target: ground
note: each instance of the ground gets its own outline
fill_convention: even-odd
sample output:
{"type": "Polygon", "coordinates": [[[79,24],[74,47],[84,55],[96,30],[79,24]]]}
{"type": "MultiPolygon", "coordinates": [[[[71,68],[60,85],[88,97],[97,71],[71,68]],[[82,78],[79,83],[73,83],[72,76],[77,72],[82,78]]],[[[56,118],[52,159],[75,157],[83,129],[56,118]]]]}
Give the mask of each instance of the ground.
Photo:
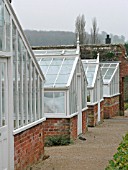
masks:
{"type": "Polygon", "coordinates": [[[113,156],[115,152],[116,154],[117,148],[122,139],[122,136],[126,134],[127,131],[128,133],[128,111],[124,116],[120,117],[116,117],[111,119],[104,120],[103,124],[100,125],[94,128],[89,128],[87,133],[83,136],[87,139],[84,141],[78,139],[72,144],[68,146],[52,147],[46,147],[45,150],[45,154],[50,156],[49,158],[45,160],[40,162],[36,165],[31,168],[33,170],[104,170],[107,165],[108,165],[108,162],[113,156]]]}

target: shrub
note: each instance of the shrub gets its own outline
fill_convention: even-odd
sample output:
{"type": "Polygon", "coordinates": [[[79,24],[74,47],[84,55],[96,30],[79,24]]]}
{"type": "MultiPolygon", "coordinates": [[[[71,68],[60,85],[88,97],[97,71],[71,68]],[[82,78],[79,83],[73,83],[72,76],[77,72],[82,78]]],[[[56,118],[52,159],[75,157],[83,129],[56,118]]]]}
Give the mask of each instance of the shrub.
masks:
{"type": "Polygon", "coordinates": [[[71,141],[69,137],[65,135],[56,135],[58,136],[53,136],[47,137],[45,144],[45,146],[55,146],[68,145],[72,142],[71,141]]]}
{"type": "Polygon", "coordinates": [[[124,138],[123,136],[123,140],[120,144],[117,150],[118,150],[116,154],[113,156],[113,160],[110,160],[109,162],[109,166],[104,170],[128,170],[128,132],[125,136],[124,138]]]}
{"type": "Polygon", "coordinates": [[[124,110],[127,110],[128,108],[128,103],[125,102],[124,105],[124,110]]]}

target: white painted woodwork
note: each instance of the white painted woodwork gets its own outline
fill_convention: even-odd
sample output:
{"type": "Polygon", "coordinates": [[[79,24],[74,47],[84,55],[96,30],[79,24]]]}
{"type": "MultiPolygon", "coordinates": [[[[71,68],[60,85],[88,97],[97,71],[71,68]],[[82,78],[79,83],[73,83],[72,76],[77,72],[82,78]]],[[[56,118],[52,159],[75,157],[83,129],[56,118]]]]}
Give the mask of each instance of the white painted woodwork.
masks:
{"type": "Polygon", "coordinates": [[[8,156],[9,158],[8,151],[8,94],[7,96],[8,91],[6,90],[8,90],[7,81],[7,60],[3,59],[0,58],[0,92],[1,90],[0,95],[0,104],[1,102],[0,106],[2,106],[2,108],[0,110],[0,170],[7,170],[8,168],[8,156]]]}
{"type": "Polygon", "coordinates": [[[79,75],[77,75],[77,103],[78,115],[77,130],[78,135],[80,135],[82,132],[82,107],[81,92],[81,76],[79,75]]]}

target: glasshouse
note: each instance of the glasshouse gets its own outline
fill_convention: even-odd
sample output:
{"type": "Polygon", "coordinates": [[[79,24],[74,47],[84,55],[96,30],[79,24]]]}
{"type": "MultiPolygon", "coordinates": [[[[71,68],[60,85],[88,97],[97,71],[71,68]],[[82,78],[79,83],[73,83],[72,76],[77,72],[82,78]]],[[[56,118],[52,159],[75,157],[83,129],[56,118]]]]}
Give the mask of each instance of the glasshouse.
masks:
{"type": "Polygon", "coordinates": [[[116,115],[118,115],[119,111],[119,95],[120,97],[119,88],[119,62],[108,62],[106,63],[100,63],[101,71],[103,78],[103,88],[104,104],[104,118],[110,118],[116,115]]]}
{"type": "Polygon", "coordinates": [[[22,29],[15,14],[9,1],[7,0],[0,0],[0,170],[6,170],[4,169],[12,170],[14,169],[19,170],[24,169],[39,160],[44,153],[44,134],[43,129],[44,123],[41,123],[46,119],[44,116],[43,99],[43,95],[44,76],[39,66],[29,45],[25,37],[22,29]]]}
{"type": "Polygon", "coordinates": [[[96,126],[96,124],[101,123],[103,120],[103,106],[104,102],[103,97],[103,81],[100,68],[99,65],[99,57],[98,55],[97,59],[93,59],[83,60],[82,61],[84,68],[88,83],[87,90],[88,92],[87,97],[88,115],[88,126],[96,126]]]}
{"type": "Polygon", "coordinates": [[[69,136],[69,138],[75,139],[79,134],[84,133],[85,133],[86,129],[86,117],[87,103],[86,99],[87,95],[87,82],[82,63],[77,52],[77,50],[46,50],[48,51],[43,50],[37,51],[39,50],[35,50],[34,52],[41,69],[43,72],[46,79],[46,81],[44,85],[44,113],[47,119],[45,123],[45,132],[46,140],[48,136],[55,135],[65,135],[69,136]]]}

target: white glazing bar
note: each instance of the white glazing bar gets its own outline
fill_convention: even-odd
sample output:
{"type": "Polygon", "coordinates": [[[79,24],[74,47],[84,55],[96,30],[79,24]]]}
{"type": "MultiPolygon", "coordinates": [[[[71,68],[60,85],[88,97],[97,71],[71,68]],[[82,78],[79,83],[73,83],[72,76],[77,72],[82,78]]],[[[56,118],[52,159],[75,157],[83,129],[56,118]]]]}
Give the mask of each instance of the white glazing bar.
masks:
{"type": "Polygon", "coordinates": [[[16,110],[16,128],[19,128],[19,95],[18,82],[18,33],[16,30],[16,52],[17,50],[16,57],[16,67],[15,80],[16,84],[15,88],[16,94],[16,104],[15,102],[16,110]]]}
{"type": "Polygon", "coordinates": [[[0,128],[2,125],[2,63],[0,63],[0,128]]]}
{"type": "Polygon", "coordinates": [[[29,90],[29,114],[30,120],[29,118],[29,123],[32,122],[32,118],[33,120],[32,115],[32,61],[29,56],[29,88],[28,86],[29,90]]]}
{"type": "Polygon", "coordinates": [[[45,75],[46,76],[48,72],[50,67],[53,60],[53,57],[50,62],[46,72],[45,75]]]}
{"type": "Polygon", "coordinates": [[[37,78],[36,74],[37,74],[35,70],[35,67],[33,67],[33,105],[32,103],[33,107],[33,110],[34,120],[37,120],[36,113],[36,78],[37,78]]]}
{"type": "Polygon", "coordinates": [[[24,111],[23,106],[24,108],[23,103],[23,52],[21,51],[23,51],[21,43],[21,40],[20,43],[20,50],[21,48],[20,53],[20,97],[19,95],[20,99],[20,105],[21,119],[21,126],[25,125],[24,124],[24,111]]]}
{"type": "Polygon", "coordinates": [[[43,84],[41,78],[40,80],[40,114],[42,119],[43,117],[43,100],[44,102],[43,97],[43,93],[44,95],[43,88],[43,84]]]}
{"type": "Polygon", "coordinates": [[[25,67],[24,70],[25,68],[24,72],[25,80],[24,78],[25,89],[24,90],[25,94],[24,97],[25,95],[24,101],[25,99],[24,105],[25,103],[24,109],[25,107],[25,116],[26,114],[25,123],[27,126],[28,122],[28,66],[27,68],[28,64],[27,65],[28,61],[28,58],[27,53],[26,51],[25,63],[25,67]]]}
{"type": "Polygon", "coordinates": [[[3,68],[2,72],[3,70],[3,79],[2,77],[3,81],[2,83],[3,85],[2,89],[3,91],[3,100],[2,98],[3,102],[3,116],[2,114],[3,118],[2,120],[3,122],[2,123],[4,127],[5,123],[7,126],[7,110],[6,112],[7,103],[6,105],[7,101],[6,96],[7,96],[6,92],[7,88],[6,90],[7,84],[7,67],[4,62],[2,68],[3,68]]]}
{"type": "Polygon", "coordinates": [[[40,118],[40,78],[38,74],[37,81],[37,112],[38,116],[37,116],[39,120],[40,118]]]}

